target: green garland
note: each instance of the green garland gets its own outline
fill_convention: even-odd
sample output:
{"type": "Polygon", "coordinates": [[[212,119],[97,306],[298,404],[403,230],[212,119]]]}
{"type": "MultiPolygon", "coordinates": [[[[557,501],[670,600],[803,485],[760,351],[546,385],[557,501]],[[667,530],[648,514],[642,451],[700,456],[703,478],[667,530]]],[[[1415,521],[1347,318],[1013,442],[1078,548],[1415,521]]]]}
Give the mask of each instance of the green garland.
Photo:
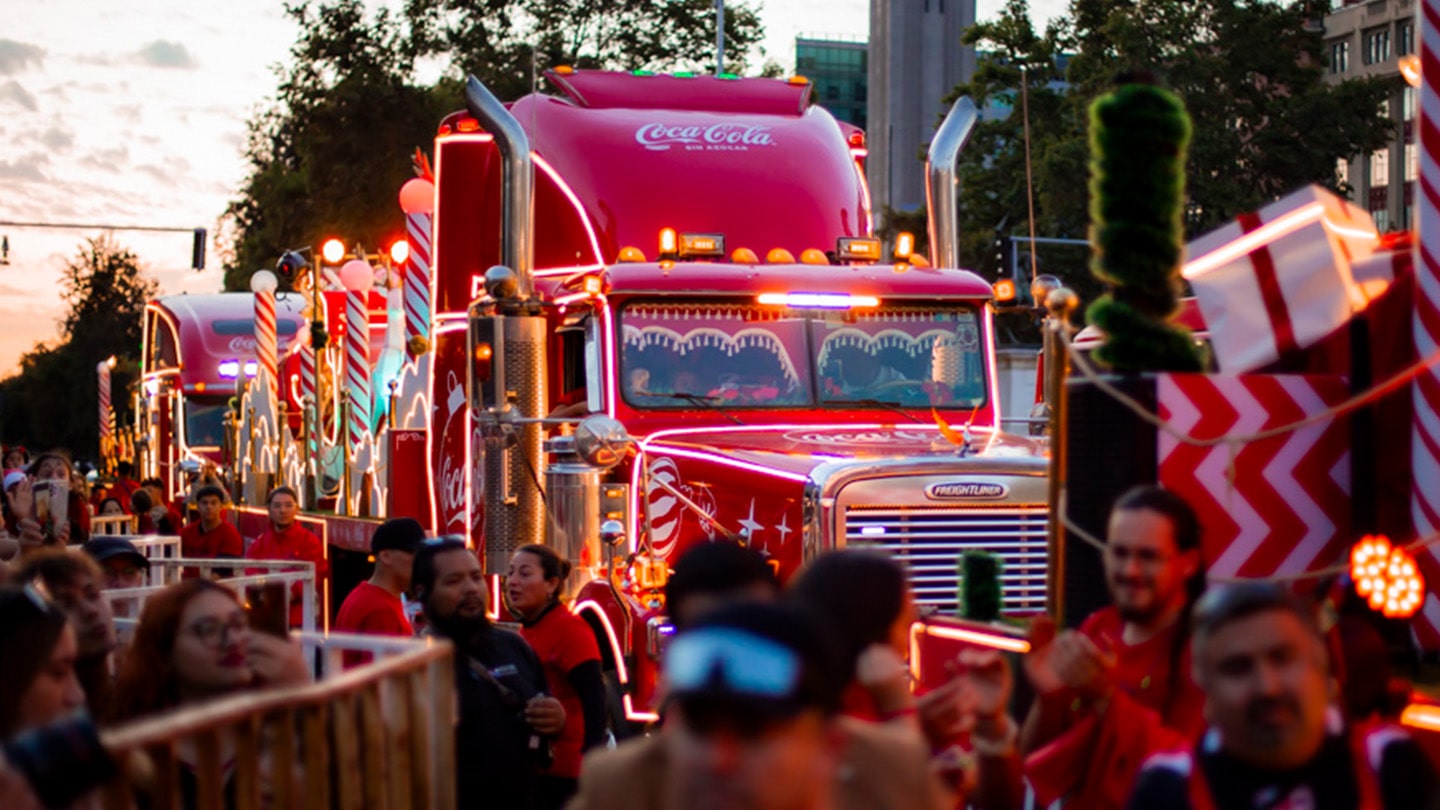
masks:
{"type": "Polygon", "coordinates": [[[1121,373],[1152,371],[1199,371],[1202,367],[1189,332],[1170,322],[1179,307],[1181,288],[1179,269],[1183,248],[1184,167],[1192,126],[1180,98],[1165,90],[1148,84],[1127,84],[1098,99],[1090,106],[1092,273],[1109,286],[1110,291],[1089,307],[1086,318],[1104,332],[1107,340],[1095,353],[1096,359],[1121,373]]]}

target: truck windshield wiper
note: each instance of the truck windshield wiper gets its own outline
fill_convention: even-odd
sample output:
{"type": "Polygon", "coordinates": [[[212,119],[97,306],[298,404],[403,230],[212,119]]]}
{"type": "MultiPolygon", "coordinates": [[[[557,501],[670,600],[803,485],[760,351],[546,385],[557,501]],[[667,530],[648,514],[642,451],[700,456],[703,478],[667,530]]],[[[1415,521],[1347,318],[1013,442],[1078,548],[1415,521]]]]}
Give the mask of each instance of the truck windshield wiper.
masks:
{"type": "Polygon", "coordinates": [[[715,398],[687,392],[660,393],[644,392],[633,392],[640,396],[654,398],[660,398],[681,400],[715,411],[738,425],[745,426],[744,422],[714,402],[715,398]]]}
{"type": "Polygon", "coordinates": [[[923,424],[927,422],[915,416],[897,403],[870,398],[862,398],[858,399],[830,399],[822,400],[821,405],[832,406],[855,405],[881,408],[902,415],[914,422],[923,424]]]}

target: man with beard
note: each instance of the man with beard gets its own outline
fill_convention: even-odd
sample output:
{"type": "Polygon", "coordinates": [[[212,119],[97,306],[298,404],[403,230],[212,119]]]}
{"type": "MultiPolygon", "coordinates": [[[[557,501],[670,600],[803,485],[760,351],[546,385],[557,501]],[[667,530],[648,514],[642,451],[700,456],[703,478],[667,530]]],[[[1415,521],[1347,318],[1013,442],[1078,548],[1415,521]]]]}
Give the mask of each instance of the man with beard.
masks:
{"type": "Polygon", "coordinates": [[[1025,770],[1040,799],[1046,803],[1065,796],[1078,807],[1119,809],[1124,803],[1140,765],[1150,754],[1198,736],[1203,727],[1202,696],[1191,679],[1186,632],[1189,610],[1205,583],[1199,552],[1201,528],[1192,508],[1175,494],[1155,486],[1141,486],[1121,495],[1111,511],[1103,560],[1106,580],[1114,604],[1089,616],[1078,629],[1054,635],[1053,625],[1037,627],[1024,667],[1037,694],[1022,735],[1022,750],[1029,754],[1025,770]]]}
{"type": "Polygon", "coordinates": [[[534,788],[549,751],[549,739],[561,733],[566,715],[558,699],[546,694],[546,684],[539,658],[517,633],[493,626],[486,614],[488,588],[476,556],[460,539],[440,538],[425,541],[415,554],[411,579],[431,633],[454,642],[459,721],[456,729],[457,807],[469,808],[482,806],[522,810],[533,806],[534,788]]]}
{"type": "Polygon", "coordinates": [[[1220,587],[1206,594],[1196,606],[1193,636],[1194,676],[1204,691],[1209,728],[1199,742],[1176,753],[1154,755],[1141,773],[1128,807],[1202,810],[1255,808],[1335,810],[1364,807],[1397,810],[1431,806],[1434,776],[1421,750],[1398,727],[1377,725],[1346,729],[1333,702],[1335,690],[1327,668],[1326,646],[1312,611],[1280,586],[1268,583],[1245,583],[1220,587]]]}

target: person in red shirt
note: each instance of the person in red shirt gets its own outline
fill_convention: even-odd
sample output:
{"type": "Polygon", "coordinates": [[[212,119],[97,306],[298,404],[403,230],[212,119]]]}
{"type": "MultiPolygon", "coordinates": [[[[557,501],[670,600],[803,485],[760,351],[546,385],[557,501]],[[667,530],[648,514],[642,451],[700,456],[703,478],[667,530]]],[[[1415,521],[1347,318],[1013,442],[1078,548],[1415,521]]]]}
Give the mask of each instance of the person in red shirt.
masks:
{"type": "Polygon", "coordinates": [[[1204,729],[1204,696],[1192,680],[1187,625],[1191,607],[1205,586],[1200,552],[1201,525],[1192,508],[1176,494],[1156,486],[1140,486],[1120,496],[1111,511],[1103,560],[1106,580],[1114,604],[1089,616],[1078,629],[1056,634],[1048,621],[1037,622],[1024,666],[1037,695],[1021,737],[1028,777],[1044,805],[1064,795],[1077,808],[1122,808],[1140,765],[1153,753],[1196,738],[1204,729]]]}
{"type": "MultiPolygon", "coordinates": [[[[180,531],[182,556],[188,558],[239,559],[245,557],[243,540],[236,527],[223,519],[226,493],[217,486],[203,486],[196,495],[198,519],[180,531]]],[[[229,576],[223,569],[219,569],[220,576],[229,576]]]]}
{"type": "MultiPolygon", "coordinates": [[[[420,523],[412,517],[390,519],[376,529],[371,541],[371,551],[375,561],[374,572],[368,581],[361,583],[344,599],[333,628],[337,632],[401,636],[412,636],[413,630],[400,596],[410,588],[414,556],[425,539],[425,532],[420,523]]],[[[373,657],[369,652],[347,651],[343,655],[345,668],[368,662],[373,657]]]]}
{"type": "Polygon", "coordinates": [[[521,635],[535,651],[542,664],[548,685],[565,710],[565,726],[552,745],[553,761],[541,776],[535,807],[541,810],[559,810],[577,790],[583,751],[605,743],[607,737],[604,687],[599,649],[589,625],[567,609],[560,598],[572,566],[551,547],[531,543],[520,548],[512,558],[504,586],[509,611],[521,620],[521,635]]]}
{"type": "MultiPolygon", "coordinates": [[[[329,569],[324,546],[317,536],[297,524],[298,500],[294,491],[285,485],[270,491],[266,500],[270,521],[270,528],[252,542],[246,553],[248,560],[291,560],[314,563],[317,596],[329,569]]],[[[303,622],[303,608],[300,584],[296,583],[291,592],[290,617],[291,627],[300,627],[303,622]]],[[[247,574],[261,574],[263,569],[247,569],[247,574]]]]}

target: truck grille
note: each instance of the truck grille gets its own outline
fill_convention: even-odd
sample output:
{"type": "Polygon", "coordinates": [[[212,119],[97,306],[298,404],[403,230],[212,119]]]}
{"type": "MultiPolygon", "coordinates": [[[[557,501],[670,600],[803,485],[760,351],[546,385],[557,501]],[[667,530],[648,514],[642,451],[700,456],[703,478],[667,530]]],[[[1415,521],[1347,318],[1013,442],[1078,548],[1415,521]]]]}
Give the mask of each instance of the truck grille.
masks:
{"type": "Polygon", "coordinates": [[[846,511],[846,546],[853,548],[870,548],[887,552],[906,568],[918,602],[954,615],[958,609],[959,561],[964,550],[977,549],[997,555],[1002,563],[1003,610],[1008,613],[1038,612],[1045,609],[1047,562],[1047,508],[1044,504],[995,507],[885,507],[851,506],[846,511]]]}

